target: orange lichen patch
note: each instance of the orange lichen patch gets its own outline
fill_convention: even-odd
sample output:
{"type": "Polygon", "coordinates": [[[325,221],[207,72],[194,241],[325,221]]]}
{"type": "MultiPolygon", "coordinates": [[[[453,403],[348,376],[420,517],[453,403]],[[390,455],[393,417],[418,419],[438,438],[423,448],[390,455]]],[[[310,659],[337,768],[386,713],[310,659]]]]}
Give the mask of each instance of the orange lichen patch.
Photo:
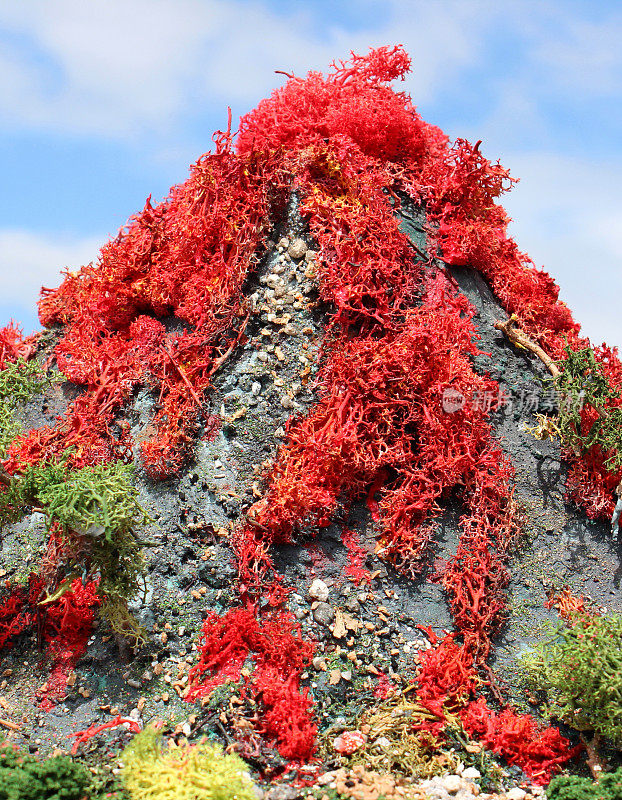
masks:
{"type": "Polygon", "coordinates": [[[570,589],[566,587],[558,593],[551,596],[544,604],[546,609],[555,608],[561,619],[570,624],[579,617],[580,618],[598,616],[596,612],[588,607],[584,597],[573,595],[570,589]]]}

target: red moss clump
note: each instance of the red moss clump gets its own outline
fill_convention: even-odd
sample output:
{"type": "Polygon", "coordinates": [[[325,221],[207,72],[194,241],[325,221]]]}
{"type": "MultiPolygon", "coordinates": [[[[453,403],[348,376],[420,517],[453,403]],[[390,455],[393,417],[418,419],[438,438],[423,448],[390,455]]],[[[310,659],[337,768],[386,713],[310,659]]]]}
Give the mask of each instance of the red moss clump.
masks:
{"type": "Polygon", "coordinates": [[[315,648],[301,638],[300,628],[292,615],[281,610],[274,610],[261,614],[251,608],[238,608],[219,616],[210,612],[204,624],[200,640],[200,660],[190,672],[190,684],[185,697],[191,701],[208,696],[217,687],[228,681],[243,682],[242,694],[261,704],[262,712],[257,723],[257,731],[263,734],[269,743],[275,743],[282,756],[295,761],[308,759],[314,753],[316,725],[312,721],[312,702],[307,689],[300,689],[300,675],[310,663],[315,648]],[[242,669],[245,665],[249,668],[243,674],[242,669]]]}
{"type": "Polygon", "coordinates": [[[242,118],[237,139],[237,152],[242,154],[258,151],[269,151],[280,148],[297,150],[322,141],[343,138],[354,143],[364,155],[383,161],[407,163],[420,161],[430,149],[446,142],[446,138],[438,128],[423,123],[406,94],[393,92],[385,83],[403,77],[410,69],[410,59],[401,47],[384,47],[373,51],[366,57],[353,55],[351,61],[335,65],[329,74],[311,73],[305,78],[293,77],[269,98],[261,101],[255,109],[242,118]]]}
{"type": "Polygon", "coordinates": [[[0,370],[4,369],[8,364],[13,363],[20,358],[28,359],[33,355],[37,338],[37,334],[24,339],[21,328],[12,321],[7,325],[0,329],[0,370]]]}
{"type": "MultiPolygon", "coordinates": [[[[55,354],[60,368],[69,379],[86,387],[101,416],[115,412],[126,402],[136,385],[147,385],[157,397],[157,409],[151,426],[152,436],[140,444],[145,466],[154,476],[165,477],[178,471],[193,441],[202,403],[213,373],[242,335],[247,312],[242,286],[270,217],[269,202],[279,191],[279,167],[266,158],[259,164],[251,158],[238,158],[226,146],[213,155],[204,156],[192,167],[191,176],[185,183],[173,188],[168,198],[154,208],[148,199],[145,207],[116,238],[103,247],[97,265],[84,266],[78,274],[68,273],[58,290],[44,290],[38,308],[43,325],[61,323],[65,326],[55,354]],[[184,330],[169,331],[155,318],[173,315],[187,324],[184,330]]],[[[74,403],[58,426],[62,437],[79,424],[74,403]]],[[[91,443],[83,442],[87,461],[91,443]]]]}
{"type": "Polygon", "coordinates": [[[443,740],[445,725],[458,718],[468,735],[505,759],[508,763],[517,765],[537,784],[547,784],[560,767],[581,752],[582,746],[575,747],[553,727],[545,727],[528,714],[520,714],[507,705],[499,713],[490,708],[483,697],[474,698],[482,684],[468,649],[455,642],[455,636],[450,634],[440,641],[429,628],[427,632],[433,647],[419,653],[420,665],[417,680],[417,702],[433,714],[436,719],[423,722],[418,727],[443,740]]]}
{"type": "Polygon", "coordinates": [[[567,586],[558,593],[551,595],[544,605],[546,609],[555,608],[560,618],[569,625],[573,624],[578,620],[584,620],[588,618],[598,617],[599,615],[595,610],[586,605],[586,600],[582,595],[577,596],[573,594],[567,586]]]}
{"type": "Polygon", "coordinates": [[[518,714],[508,707],[498,713],[490,709],[483,698],[478,698],[461,711],[460,717],[466,731],[493,752],[501,756],[510,764],[514,764],[520,767],[536,785],[546,785],[563,764],[580,753],[583,749],[582,745],[571,748],[568,740],[560,734],[558,728],[542,726],[529,714],[518,714]]]}
{"type": "Polygon", "coordinates": [[[444,720],[446,712],[451,712],[462,706],[466,700],[481,683],[474,665],[473,658],[467,649],[455,641],[455,636],[450,634],[441,641],[428,629],[427,633],[434,647],[419,653],[420,668],[417,678],[417,696],[420,703],[438,717],[444,720]]]}
{"type": "Polygon", "coordinates": [[[10,590],[0,605],[0,649],[10,648],[17,637],[25,632],[36,631],[42,642],[46,644],[48,656],[52,659],[52,670],[45,689],[39,693],[43,708],[48,711],[65,693],[68,675],[77,661],[86,651],[86,644],[91,634],[95,613],[101,602],[97,592],[97,584],[92,581],[83,586],[79,578],[73,581],[69,590],[51,603],[41,604],[45,593],[43,579],[31,573],[26,587],[18,586],[10,590]]]}

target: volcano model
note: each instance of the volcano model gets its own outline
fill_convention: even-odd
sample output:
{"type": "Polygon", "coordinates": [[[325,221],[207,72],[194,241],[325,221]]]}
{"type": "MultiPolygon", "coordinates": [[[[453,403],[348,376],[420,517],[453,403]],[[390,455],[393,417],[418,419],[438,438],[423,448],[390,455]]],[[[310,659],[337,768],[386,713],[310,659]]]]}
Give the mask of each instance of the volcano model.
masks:
{"type": "Polygon", "coordinates": [[[404,49],[385,47],[287,83],[240,121],[238,133],[215,133],[215,151],[202,156],[162,203],[147,205],[102,249],[97,262],[67,273],[58,289],[43,289],[38,308],[44,331],[24,340],[13,324],[0,331],[0,421],[2,557],[0,724],[11,737],[0,758],[19,761],[11,744],[28,748],[33,781],[52,761],[81,798],[118,790],[131,798],[256,797],[248,772],[277,800],[340,795],[357,798],[441,796],[530,780],[533,787],[586,758],[595,776],[622,740],[618,523],[622,485],[622,367],[614,348],[591,346],[558,296],[558,287],[507,236],[508,217],[496,200],[514,179],[465,140],[454,142],[420,118],[408,96],[389,87],[411,67],[404,49]],[[557,649],[572,638],[573,656],[554,673],[546,646],[560,615],[557,649]],[[550,685],[524,689],[535,658],[550,685]],[[127,743],[128,730],[135,737],[118,762],[104,747],[127,743]],[[582,647],[604,636],[588,669],[582,647]],[[42,759],[56,749],[73,750],[76,760],[42,759]],[[548,722],[537,705],[548,700],[548,722]]]}

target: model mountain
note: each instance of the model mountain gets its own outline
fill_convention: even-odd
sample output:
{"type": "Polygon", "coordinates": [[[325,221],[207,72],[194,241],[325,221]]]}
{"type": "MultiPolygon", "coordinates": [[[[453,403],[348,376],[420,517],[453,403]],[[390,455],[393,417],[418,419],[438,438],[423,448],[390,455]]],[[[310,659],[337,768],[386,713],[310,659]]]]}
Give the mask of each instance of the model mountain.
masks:
{"type": "MultiPolygon", "coordinates": [[[[4,599],[0,603],[4,723],[16,742],[28,735],[32,753],[70,745],[84,753],[106,739],[103,731],[165,724],[195,770],[184,774],[193,798],[204,761],[215,774],[226,761],[196,744],[204,734],[243,759],[260,782],[280,781],[275,800],[305,796],[302,785],[328,786],[346,796],[410,795],[418,781],[449,772],[469,793],[475,780],[495,780],[495,757],[541,785],[584,749],[576,733],[538,718],[537,699],[521,689],[521,655],[551,630],[559,612],[569,629],[619,609],[616,492],[622,484],[622,368],[616,350],[583,338],[552,277],[538,269],[507,234],[508,219],[498,199],[514,179],[464,139],[454,142],[421,119],[408,96],[392,87],[411,67],[402,47],[383,47],[303,78],[293,76],[240,121],[237,134],[217,132],[214,151],[202,156],[162,203],[145,205],[91,263],[67,274],[58,289],[43,289],[38,309],[44,330],[24,341],[13,324],[0,331],[0,367],[4,599]],[[472,781],[456,776],[470,763],[472,781]]],[[[131,798],[164,797],[166,752],[149,727],[125,753],[125,788],[131,798]]],[[[580,730],[599,733],[595,718],[580,730]]],[[[587,747],[592,767],[597,742],[587,747]]]]}

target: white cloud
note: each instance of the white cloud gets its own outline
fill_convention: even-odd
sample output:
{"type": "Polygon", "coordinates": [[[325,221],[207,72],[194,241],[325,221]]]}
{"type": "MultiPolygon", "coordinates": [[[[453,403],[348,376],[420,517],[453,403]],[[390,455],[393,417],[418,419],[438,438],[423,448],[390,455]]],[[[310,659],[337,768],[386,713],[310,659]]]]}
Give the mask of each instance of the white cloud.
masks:
{"type": "Polygon", "coordinates": [[[222,36],[227,6],[218,0],[109,0],[105,3],[85,3],[78,0],[25,0],[17,4],[2,4],[0,19],[6,29],[28,42],[19,59],[15,47],[11,69],[1,84],[4,110],[9,120],[30,125],[106,135],[126,135],[138,132],[154,123],[169,124],[188,100],[189,81],[207,65],[203,47],[208,39],[222,36]],[[23,93],[19,103],[7,88],[9,81],[21,84],[23,93]]]}
{"type": "Polygon", "coordinates": [[[618,9],[609,14],[603,13],[598,23],[580,19],[569,13],[567,8],[559,5],[553,17],[551,28],[544,33],[542,29],[533,31],[534,45],[532,56],[545,70],[549,80],[573,94],[584,91],[594,94],[620,94],[620,73],[622,69],[622,15],[618,9]]]}
{"type": "Polygon", "coordinates": [[[622,291],[622,198],[619,193],[622,171],[622,165],[561,157],[553,153],[507,155],[505,160],[514,173],[521,176],[521,181],[502,202],[513,220],[510,229],[522,250],[527,251],[538,267],[544,267],[561,287],[561,296],[594,344],[607,343],[622,348],[621,300],[622,291]]]}
{"type": "Polygon", "coordinates": [[[3,307],[35,308],[41,286],[56,287],[61,281],[60,269],[67,268],[74,270],[96,259],[104,238],[82,238],[52,237],[36,234],[26,230],[8,229],[0,229],[0,269],[2,292],[0,301],[3,307]]]}
{"type": "Polygon", "coordinates": [[[480,58],[480,44],[485,34],[482,9],[491,5],[481,0],[449,0],[431,5],[421,0],[387,2],[385,23],[372,29],[348,32],[336,26],[319,33],[312,5],[294,13],[276,14],[260,3],[225,0],[109,0],[105,3],[85,3],[80,0],[26,0],[0,6],[0,24],[18,39],[0,65],[0,106],[5,124],[116,137],[136,136],[152,127],[174,129],[176,118],[216,99],[253,105],[279,81],[274,72],[275,68],[304,74],[310,69],[324,69],[335,58],[346,57],[351,49],[365,53],[370,46],[403,42],[415,57],[415,72],[409,84],[419,101],[430,98],[441,84],[466,65],[480,58]]]}
{"type": "MultiPolygon", "coordinates": [[[[364,53],[369,46],[402,42],[413,56],[414,69],[406,84],[417,104],[431,102],[447,87],[459,88],[466,69],[490,63],[489,45],[511,28],[525,50],[516,74],[518,95],[545,84],[575,91],[602,92],[620,90],[622,15],[617,13],[595,24],[570,13],[563,2],[540,4],[518,0],[501,4],[487,0],[386,0],[384,21],[353,31],[317,19],[326,9],[308,2],[295,11],[278,13],[253,0],[107,0],[103,3],[74,0],[22,0],[18,3],[0,3],[0,23],[16,40],[9,39],[0,58],[0,108],[5,124],[118,137],[138,136],[151,129],[172,131],[182,114],[195,112],[210,101],[237,102],[252,106],[278,82],[274,68],[303,74],[310,69],[324,69],[333,58],[345,57],[350,49],[364,53]]],[[[498,92],[493,71],[483,75],[482,92],[498,92]]]]}

